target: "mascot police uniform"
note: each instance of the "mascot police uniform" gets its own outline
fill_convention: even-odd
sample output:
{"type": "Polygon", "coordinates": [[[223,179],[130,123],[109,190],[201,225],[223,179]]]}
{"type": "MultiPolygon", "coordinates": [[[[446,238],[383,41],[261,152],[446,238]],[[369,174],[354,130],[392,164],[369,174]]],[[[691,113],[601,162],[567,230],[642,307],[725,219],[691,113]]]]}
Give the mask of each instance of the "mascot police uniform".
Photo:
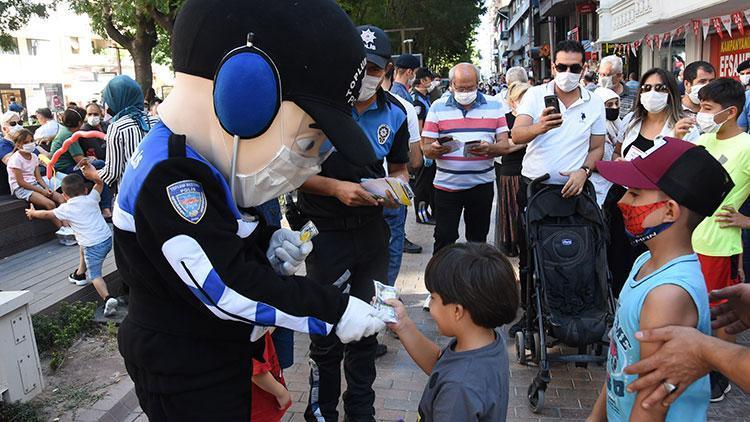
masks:
{"type": "Polygon", "coordinates": [[[277,326],[317,335],[336,334],[344,343],[372,335],[385,326],[372,307],[361,300],[341,294],[337,288],[292,275],[312,250],[311,242],[301,242],[299,232],[269,227],[246,213],[248,209],[293,189],[318,172],[326,155],[319,150],[327,137],[340,153],[359,166],[376,160],[367,138],[352,118],[349,109],[357,98],[365,63],[365,51],[353,24],[333,0],[188,0],[177,17],[172,37],[173,64],[176,74],[176,86],[158,110],[163,123],[156,124],[129,159],[114,212],[116,264],[130,290],[129,313],[118,333],[119,347],[141,406],[151,421],[246,421],[250,419],[252,356],[262,357],[264,327],[277,326]]]}

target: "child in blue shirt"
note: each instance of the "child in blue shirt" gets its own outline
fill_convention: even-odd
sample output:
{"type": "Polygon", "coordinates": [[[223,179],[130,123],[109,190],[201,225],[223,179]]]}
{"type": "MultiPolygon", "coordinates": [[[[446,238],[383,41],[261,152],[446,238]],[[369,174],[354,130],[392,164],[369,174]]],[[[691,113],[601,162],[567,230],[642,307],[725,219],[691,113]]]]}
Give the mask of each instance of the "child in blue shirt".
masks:
{"type": "Polygon", "coordinates": [[[706,216],[712,215],[733,186],[731,179],[720,163],[703,148],[680,140],[666,138],[632,161],[598,162],[597,169],[603,177],[612,182],[629,188],[618,204],[622,212],[628,236],[633,244],[644,243],[650,250],[637,259],[620,294],[613,327],[611,331],[606,382],[589,418],[590,421],[705,421],[710,397],[710,384],[706,376],[689,385],[673,385],[667,377],[661,385],[636,393],[628,392],[628,387],[638,376],[623,373],[625,367],[653,354],[660,345],[652,343],[639,343],[634,336],[637,331],[671,325],[691,326],[710,336],[710,314],[705,284],[698,259],[692,248],[691,239],[694,230],[706,216]],[[653,392],[655,388],[662,388],[672,393],[683,393],[670,407],[659,406],[644,408],[640,403],[653,392]]]}

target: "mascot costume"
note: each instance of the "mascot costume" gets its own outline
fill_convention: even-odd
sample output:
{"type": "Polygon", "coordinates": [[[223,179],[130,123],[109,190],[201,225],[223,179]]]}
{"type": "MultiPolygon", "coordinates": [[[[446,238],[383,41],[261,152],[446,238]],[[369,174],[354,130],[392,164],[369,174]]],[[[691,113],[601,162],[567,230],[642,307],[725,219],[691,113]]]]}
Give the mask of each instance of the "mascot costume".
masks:
{"type": "Polygon", "coordinates": [[[251,208],[293,189],[318,172],[332,146],[354,164],[365,165],[376,160],[370,144],[351,116],[350,107],[356,99],[366,62],[362,42],[348,16],[331,0],[188,0],[177,17],[172,37],[172,54],[177,83],[158,111],[162,122],[153,127],[128,161],[113,215],[116,263],[129,289],[129,314],[119,330],[118,344],[142,407],[151,421],[250,421],[252,357],[262,357],[264,327],[276,326],[317,335],[337,335],[346,343],[371,335],[384,327],[373,308],[361,300],[341,294],[336,288],[293,275],[312,249],[312,243],[301,240],[300,233],[268,226],[253,216],[251,208]]]}

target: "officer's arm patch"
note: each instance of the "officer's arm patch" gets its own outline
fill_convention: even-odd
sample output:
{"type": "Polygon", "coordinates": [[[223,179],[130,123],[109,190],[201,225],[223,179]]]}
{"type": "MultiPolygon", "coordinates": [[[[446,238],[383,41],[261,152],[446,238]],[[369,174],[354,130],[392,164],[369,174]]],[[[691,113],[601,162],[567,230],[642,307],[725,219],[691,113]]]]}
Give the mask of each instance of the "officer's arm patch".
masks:
{"type": "Polygon", "coordinates": [[[194,180],[183,180],[167,186],[167,194],[170,202],[177,214],[187,221],[193,224],[200,222],[206,212],[207,202],[205,194],[202,185],[198,182],[194,180]]]}

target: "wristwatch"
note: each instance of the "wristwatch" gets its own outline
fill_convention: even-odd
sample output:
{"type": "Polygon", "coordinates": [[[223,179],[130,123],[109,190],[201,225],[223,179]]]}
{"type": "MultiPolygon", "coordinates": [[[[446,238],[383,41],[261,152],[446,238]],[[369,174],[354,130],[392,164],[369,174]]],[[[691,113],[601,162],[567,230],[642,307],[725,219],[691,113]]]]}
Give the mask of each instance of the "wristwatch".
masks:
{"type": "Polygon", "coordinates": [[[591,175],[591,169],[587,166],[582,166],[581,169],[585,171],[587,177],[588,179],[591,175]]]}

